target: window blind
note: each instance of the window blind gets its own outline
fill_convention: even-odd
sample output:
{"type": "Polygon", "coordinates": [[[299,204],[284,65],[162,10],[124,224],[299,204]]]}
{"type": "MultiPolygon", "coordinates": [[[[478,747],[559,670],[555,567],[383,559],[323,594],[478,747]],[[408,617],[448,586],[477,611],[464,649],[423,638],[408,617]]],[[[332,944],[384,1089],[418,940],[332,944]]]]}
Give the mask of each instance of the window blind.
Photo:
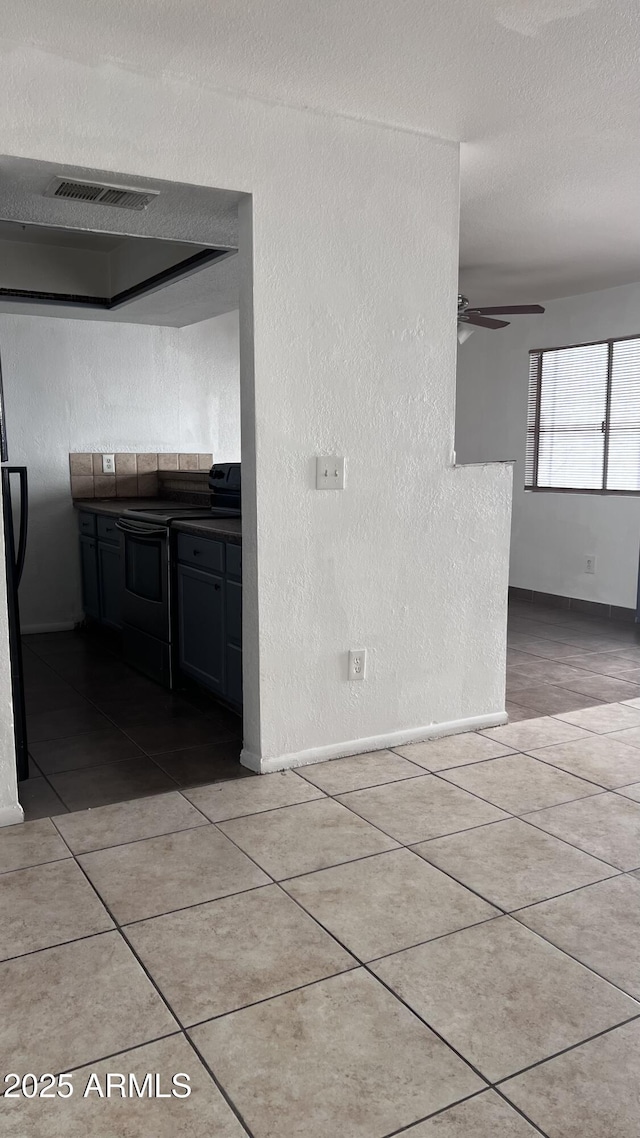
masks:
{"type": "Polygon", "coordinates": [[[638,493],[640,489],[640,337],[530,352],[525,471],[525,488],[638,493]]]}

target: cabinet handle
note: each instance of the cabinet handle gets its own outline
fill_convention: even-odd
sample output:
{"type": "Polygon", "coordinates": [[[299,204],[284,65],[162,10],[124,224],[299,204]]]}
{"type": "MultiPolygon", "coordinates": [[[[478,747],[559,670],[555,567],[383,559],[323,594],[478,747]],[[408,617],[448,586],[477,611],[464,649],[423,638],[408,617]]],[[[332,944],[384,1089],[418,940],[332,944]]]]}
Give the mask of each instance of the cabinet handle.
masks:
{"type": "Polygon", "coordinates": [[[200,550],[194,549],[192,555],[195,557],[202,555],[200,550]]]}
{"type": "Polygon", "coordinates": [[[214,589],[217,591],[219,591],[221,587],[220,584],[216,583],[214,585],[214,589]]]}

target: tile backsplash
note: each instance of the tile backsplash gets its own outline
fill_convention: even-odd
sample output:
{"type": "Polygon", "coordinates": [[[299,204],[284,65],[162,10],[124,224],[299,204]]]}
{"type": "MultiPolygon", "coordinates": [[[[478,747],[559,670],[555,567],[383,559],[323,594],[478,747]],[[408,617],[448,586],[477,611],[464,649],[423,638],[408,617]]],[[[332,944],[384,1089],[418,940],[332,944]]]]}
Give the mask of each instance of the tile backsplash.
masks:
{"type": "Polygon", "coordinates": [[[115,473],[104,474],[102,468],[102,453],[69,453],[70,478],[72,498],[156,497],[158,493],[159,472],[208,471],[212,463],[212,454],[196,453],[183,454],[175,453],[115,453],[115,473]]]}

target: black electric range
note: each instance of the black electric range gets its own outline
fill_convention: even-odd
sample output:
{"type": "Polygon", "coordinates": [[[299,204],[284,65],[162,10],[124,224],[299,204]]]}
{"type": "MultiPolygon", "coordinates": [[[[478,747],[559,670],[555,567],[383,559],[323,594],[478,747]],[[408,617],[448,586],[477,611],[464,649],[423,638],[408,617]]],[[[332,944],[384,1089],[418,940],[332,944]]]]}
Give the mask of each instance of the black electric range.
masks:
{"type": "Polygon", "coordinates": [[[123,648],[126,661],[166,687],[172,687],[174,682],[174,614],[172,610],[171,523],[180,520],[241,517],[240,498],[240,464],[215,464],[211,469],[208,482],[213,495],[210,509],[178,503],[163,503],[125,511],[115,524],[122,537],[124,576],[123,601],[123,648]]]}

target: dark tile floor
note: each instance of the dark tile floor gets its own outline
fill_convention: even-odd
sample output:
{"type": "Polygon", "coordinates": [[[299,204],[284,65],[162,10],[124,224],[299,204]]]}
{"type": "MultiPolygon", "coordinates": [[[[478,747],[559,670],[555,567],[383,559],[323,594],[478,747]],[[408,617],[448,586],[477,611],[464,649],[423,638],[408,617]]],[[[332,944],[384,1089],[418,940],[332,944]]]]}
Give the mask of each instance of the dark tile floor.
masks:
{"type": "MultiPolygon", "coordinates": [[[[127,666],[104,640],[84,633],[59,633],[24,637],[24,662],[32,777],[21,785],[20,796],[27,820],[119,802],[167,790],[244,776],[247,772],[239,764],[241,721],[203,692],[171,694],[127,666]]],[[[598,619],[555,608],[516,602],[510,608],[507,663],[506,707],[512,722],[640,697],[640,633],[635,625],[598,619]]]]}
{"type": "Polygon", "coordinates": [[[31,777],[20,785],[20,798],[27,820],[106,805],[168,790],[239,777],[249,773],[240,766],[241,720],[202,691],[172,694],[125,665],[110,643],[86,633],[56,633],[24,637],[24,667],[31,777]]]}
{"type": "Polygon", "coordinates": [[[561,609],[517,602],[510,605],[507,661],[506,708],[512,721],[572,711],[605,703],[624,701],[640,697],[640,626],[631,623],[608,621],[561,609]]]}

